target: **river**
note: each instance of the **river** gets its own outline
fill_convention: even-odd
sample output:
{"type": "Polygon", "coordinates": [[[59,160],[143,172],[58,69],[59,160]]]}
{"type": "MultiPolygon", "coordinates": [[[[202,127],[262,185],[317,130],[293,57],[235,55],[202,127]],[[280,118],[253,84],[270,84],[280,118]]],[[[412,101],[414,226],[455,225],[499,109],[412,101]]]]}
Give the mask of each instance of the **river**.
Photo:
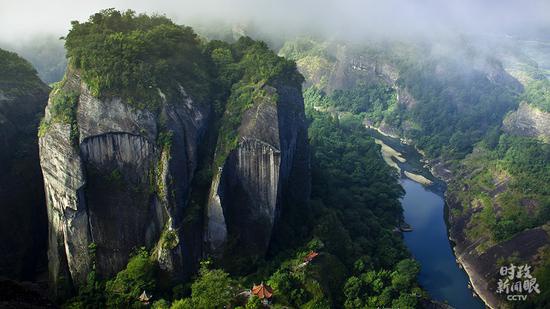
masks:
{"type": "MultiPolygon", "coordinates": [[[[459,309],[467,309],[484,308],[484,304],[480,299],[473,296],[473,292],[468,287],[469,277],[458,265],[452,250],[452,245],[449,240],[445,217],[445,202],[444,198],[445,184],[433,176],[423,165],[421,161],[421,156],[413,147],[402,144],[396,139],[384,136],[373,130],[369,130],[372,136],[376,138],[378,143],[382,142],[391,149],[391,154],[398,155],[402,159],[392,158],[399,167],[403,176],[400,181],[405,191],[402,201],[405,222],[411,226],[412,231],[403,233],[405,243],[414,257],[421,265],[421,271],[418,278],[419,283],[430,295],[432,299],[442,302],[446,302],[453,307],[459,309]],[[405,176],[407,170],[409,177],[413,173],[415,181],[405,176]],[[426,179],[430,182],[423,181],[416,182],[420,179],[426,179]],[[406,161],[402,162],[404,157],[406,161]]],[[[386,153],[386,157],[390,154],[386,153]]]]}

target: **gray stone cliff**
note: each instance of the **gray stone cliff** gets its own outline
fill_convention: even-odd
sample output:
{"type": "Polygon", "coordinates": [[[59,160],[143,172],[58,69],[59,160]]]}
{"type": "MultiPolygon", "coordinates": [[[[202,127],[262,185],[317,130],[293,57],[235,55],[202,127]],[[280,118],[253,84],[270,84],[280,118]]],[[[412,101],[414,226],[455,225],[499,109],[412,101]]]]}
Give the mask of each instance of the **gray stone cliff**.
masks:
{"type": "Polygon", "coordinates": [[[509,114],[503,121],[503,129],[507,132],[517,135],[538,138],[545,142],[550,142],[550,114],[524,102],[520,104],[517,110],[509,114]]]}
{"type": "Polygon", "coordinates": [[[275,87],[263,86],[271,97],[257,100],[244,114],[238,131],[239,141],[237,148],[231,151],[215,175],[212,185],[206,215],[207,219],[205,237],[209,253],[223,255],[230,251],[239,252],[240,257],[259,257],[265,254],[269,246],[271,238],[282,208],[290,201],[306,201],[309,195],[309,152],[307,140],[307,133],[301,89],[277,84],[275,87]],[[270,98],[278,98],[275,102],[270,98]]]}
{"type": "MultiPolygon", "coordinates": [[[[143,246],[152,249],[162,269],[176,276],[188,274],[191,262],[186,260],[200,254],[188,251],[201,249],[184,246],[180,235],[186,227],[181,228],[182,213],[187,204],[191,181],[197,165],[197,147],[206,127],[210,111],[208,105],[195,103],[181,87],[175,102],[165,102],[158,112],[136,109],[117,97],[101,99],[92,96],[85,83],[81,81],[76,71],[68,71],[66,80],[60,91],[71,91],[79,93],[75,114],[77,130],[77,137],[69,124],[52,122],[44,136],[40,138],[40,161],[44,177],[49,223],[49,265],[51,281],[58,291],[69,290],[84,283],[92,263],[88,248],[92,244],[96,245],[96,267],[100,276],[109,277],[124,268],[132,251],[143,246]],[[166,233],[174,234],[176,243],[165,244],[160,241],[166,233]]],[[[46,110],[45,121],[51,121],[52,98],[46,110]]]]}

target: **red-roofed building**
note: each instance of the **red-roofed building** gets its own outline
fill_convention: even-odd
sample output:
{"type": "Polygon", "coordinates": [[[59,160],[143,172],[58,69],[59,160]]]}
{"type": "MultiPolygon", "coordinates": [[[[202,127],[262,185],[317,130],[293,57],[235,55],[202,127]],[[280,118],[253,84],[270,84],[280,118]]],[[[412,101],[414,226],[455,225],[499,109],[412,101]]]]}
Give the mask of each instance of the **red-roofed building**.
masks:
{"type": "Polygon", "coordinates": [[[271,298],[273,294],[273,290],[270,286],[266,285],[263,282],[259,285],[254,285],[251,290],[252,294],[256,296],[261,299],[269,299],[271,298]]]}
{"type": "Polygon", "coordinates": [[[308,253],[304,259],[306,262],[310,262],[319,255],[319,253],[312,251],[308,253]]]}

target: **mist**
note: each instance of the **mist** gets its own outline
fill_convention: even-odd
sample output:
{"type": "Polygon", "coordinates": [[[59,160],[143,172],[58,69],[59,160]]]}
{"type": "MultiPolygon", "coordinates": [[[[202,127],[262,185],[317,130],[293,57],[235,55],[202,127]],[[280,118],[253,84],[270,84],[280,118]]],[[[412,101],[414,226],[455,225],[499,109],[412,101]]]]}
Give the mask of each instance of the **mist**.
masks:
{"type": "Polygon", "coordinates": [[[259,31],[281,35],[293,35],[307,33],[312,33],[349,39],[361,39],[370,37],[393,38],[429,38],[460,34],[507,35],[541,38],[550,36],[550,1],[546,0],[438,0],[390,0],[384,1],[362,0],[280,0],[276,1],[256,0],[204,0],[198,1],[184,0],[180,1],[160,0],[155,1],[135,0],[99,0],[95,1],[65,0],[30,0],[24,1],[0,0],[0,41],[9,42],[23,42],[44,34],[62,36],[66,34],[70,27],[70,21],[74,20],[85,21],[92,14],[102,9],[113,7],[120,10],[132,9],[139,12],[164,14],[178,23],[191,25],[215,21],[230,24],[252,24],[259,31]]]}

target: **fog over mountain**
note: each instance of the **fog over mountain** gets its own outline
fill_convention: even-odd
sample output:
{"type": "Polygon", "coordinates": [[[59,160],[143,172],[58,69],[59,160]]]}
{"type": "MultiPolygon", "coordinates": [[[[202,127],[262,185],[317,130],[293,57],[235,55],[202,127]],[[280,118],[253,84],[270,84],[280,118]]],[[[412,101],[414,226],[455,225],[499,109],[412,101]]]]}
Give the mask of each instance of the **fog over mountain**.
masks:
{"type": "Polygon", "coordinates": [[[550,43],[550,0],[0,0],[0,253],[0,307],[139,308],[429,308],[547,308],[550,301],[550,43]]]}
{"type": "Polygon", "coordinates": [[[52,33],[56,35],[64,35],[69,28],[71,20],[85,20],[92,14],[101,9],[112,7],[123,10],[130,9],[140,12],[165,14],[181,23],[192,24],[198,20],[220,20],[232,23],[252,23],[264,29],[291,34],[297,31],[314,31],[341,37],[361,38],[365,36],[400,37],[431,36],[461,33],[504,34],[541,37],[550,27],[550,1],[542,0],[448,0],[444,1],[432,0],[416,0],[412,1],[398,0],[381,1],[365,0],[305,0],[301,1],[281,0],[277,1],[255,0],[222,0],[184,1],[106,0],[91,1],[57,0],[48,1],[36,0],[20,1],[0,0],[0,40],[17,41],[28,39],[38,33],[52,33]]]}

